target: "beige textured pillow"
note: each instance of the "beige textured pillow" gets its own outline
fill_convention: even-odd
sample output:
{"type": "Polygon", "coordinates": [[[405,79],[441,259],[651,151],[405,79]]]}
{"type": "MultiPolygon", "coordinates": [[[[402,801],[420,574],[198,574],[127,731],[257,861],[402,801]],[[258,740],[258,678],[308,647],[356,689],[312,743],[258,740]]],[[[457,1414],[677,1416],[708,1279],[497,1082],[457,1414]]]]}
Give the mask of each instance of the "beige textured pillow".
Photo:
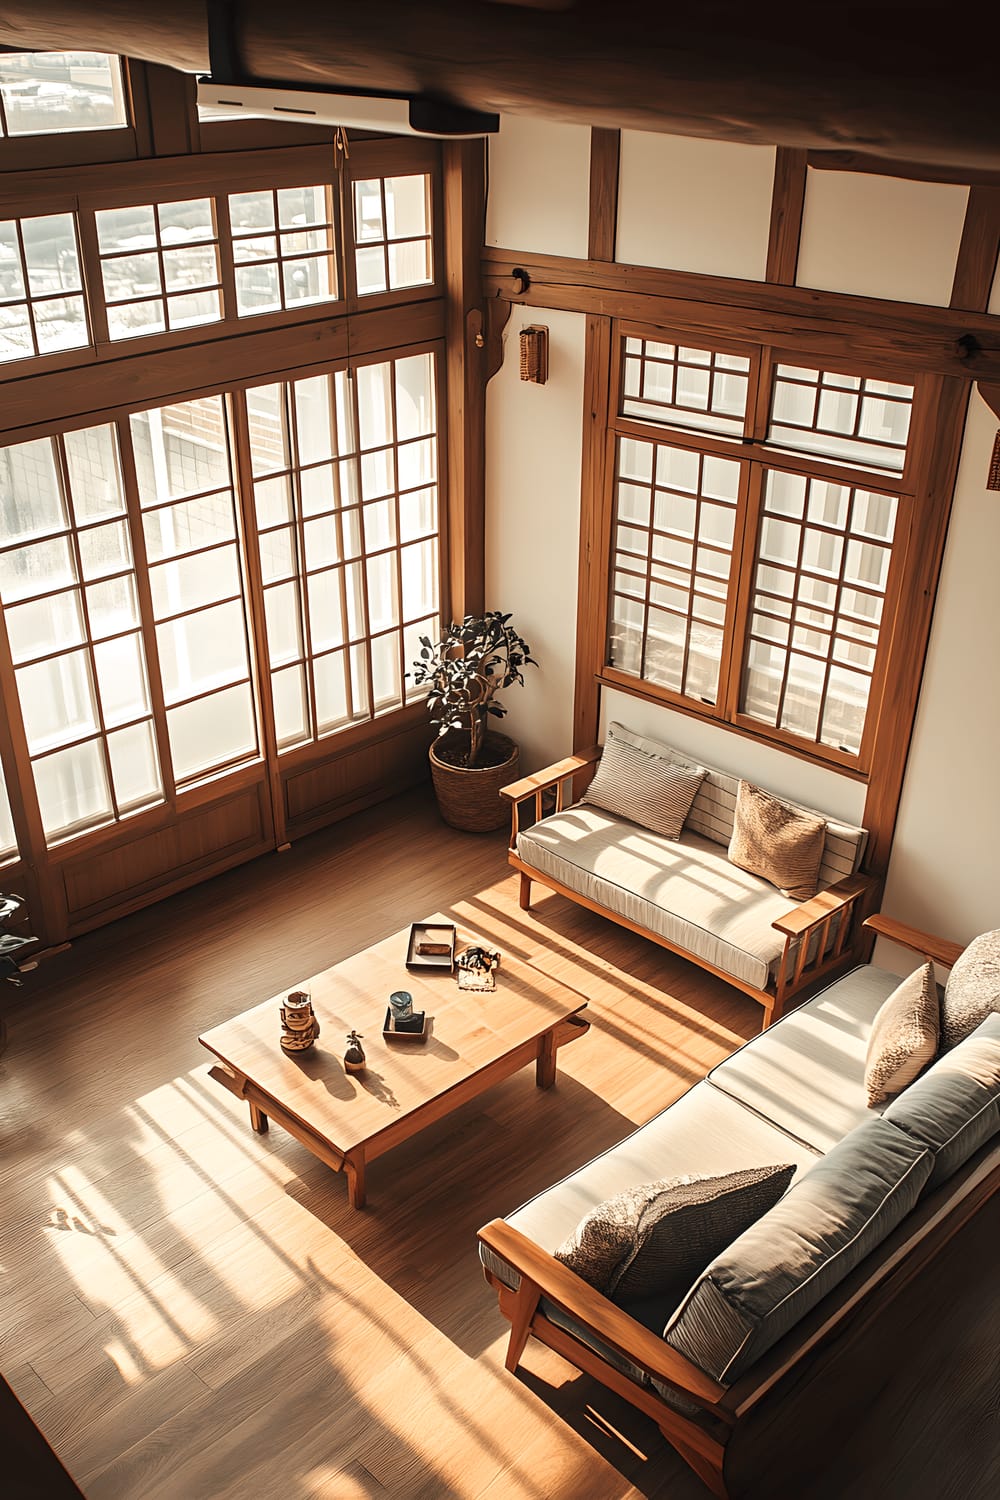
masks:
{"type": "Polygon", "coordinates": [[[947,980],[941,1005],[941,1050],[949,1050],[970,1035],[990,1012],[1000,1012],[1000,929],[977,936],[966,948],[955,963],[947,980]]]}
{"type": "Polygon", "coordinates": [[[869,1107],[875,1107],[884,1103],[907,1087],[937,1055],[939,1035],[939,1004],[933,966],[928,962],[904,979],[881,1006],[873,1021],[866,1056],[865,1085],[869,1107]]]}
{"type": "Polygon", "coordinates": [[[825,843],[826,820],[785,803],[755,785],[741,780],[738,788],[733,831],[728,851],[729,860],[734,864],[770,882],[791,899],[803,901],[815,896],[825,843]]]}
{"type": "Polygon", "coordinates": [[[632,1187],[596,1206],[581,1221],[571,1236],[555,1251],[553,1256],[603,1293],[622,1301],[651,1295],[681,1297],[708,1262],[779,1200],[794,1175],[794,1165],[785,1164],[740,1170],[720,1177],[693,1175],[660,1180],[632,1187]]]}
{"type": "Polygon", "coordinates": [[[582,800],[627,819],[671,839],[679,839],[685,819],[705,774],[704,768],[676,763],[666,756],[660,756],[615,735],[612,728],[609,732],[597,771],[582,800]]]}

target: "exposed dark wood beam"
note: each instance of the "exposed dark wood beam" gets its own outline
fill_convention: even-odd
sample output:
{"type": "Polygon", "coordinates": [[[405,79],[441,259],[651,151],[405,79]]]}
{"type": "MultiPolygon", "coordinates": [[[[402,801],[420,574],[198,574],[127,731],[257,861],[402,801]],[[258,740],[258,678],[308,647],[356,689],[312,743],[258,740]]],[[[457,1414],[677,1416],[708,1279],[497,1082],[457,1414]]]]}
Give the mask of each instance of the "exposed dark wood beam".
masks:
{"type": "MultiPolygon", "coordinates": [[[[245,68],[251,78],[444,95],[473,106],[571,120],[609,128],[628,127],[824,151],[848,151],[897,160],[986,171],[1000,169],[1000,113],[996,108],[995,60],[1000,48],[1000,8],[984,8],[963,22],[962,6],[944,14],[938,0],[870,0],[860,33],[854,11],[813,21],[789,0],[754,7],[735,0],[683,8],[626,0],[609,9],[603,0],[430,0],[375,0],[331,9],[328,0],[243,0],[236,8],[236,37],[245,68]]],[[[194,72],[208,69],[206,0],[173,0],[169,8],[136,5],[128,0],[6,0],[0,43],[28,48],[91,48],[118,52],[194,72]]]]}
{"type": "Polygon", "coordinates": [[[803,288],[644,267],[537,254],[487,247],[482,258],[486,298],[497,297],[519,304],[633,319],[716,338],[727,328],[756,342],[771,343],[787,338],[791,348],[806,348],[833,361],[837,369],[845,360],[988,381],[1000,381],[1000,320],[987,314],[888,301],[803,288]]]}

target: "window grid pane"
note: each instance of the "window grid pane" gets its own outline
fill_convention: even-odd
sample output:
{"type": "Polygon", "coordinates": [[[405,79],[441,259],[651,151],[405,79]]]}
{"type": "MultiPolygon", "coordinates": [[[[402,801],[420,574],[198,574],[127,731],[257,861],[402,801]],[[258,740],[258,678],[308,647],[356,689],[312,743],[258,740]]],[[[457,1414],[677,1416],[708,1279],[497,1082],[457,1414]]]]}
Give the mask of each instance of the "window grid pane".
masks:
{"type": "Polygon", "coordinates": [[[238,317],[243,317],[338,300],[332,187],[322,184],[296,188],[265,189],[228,195],[228,201],[234,260],[238,317]]]}
{"type": "Polygon", "coordinates": [[[726,595],[731,571],[741,466],[738,462],[635,439],[619,442],[613,534],[610,628],[607,659],[610,666],[712,705],[718,694],[726,595]]]}
{"type": "Polygon", "coordinates": [[[883,612],[897,509],[897,498],[802,476],[767,473],[740,708],[747,716],[853,754],[860,750],[883,612]],[[871,515],[878,515],[878,534],[873,530],[871,515]]]}
{"type": "Polygon", "coordinates": [[[353,186],[355,265],[358,295],[363,297],[403,288],[433,284],[434,274],[431,222],[431,178],[425,174],[356,180],[353,186]]]}
{"type": "Polygon", "coordinates": [[[623,342],[623,390],[620,413],[662,425],[732,436],[743,436],[748,398],[750,363],[749,357],[658,342],[628,335],[623,342]]]}
{"type": "Polygon", "coordinates": [[[154,553],[163,559],[149,565],[153,613],[174,776],[178,787],[259,756],[259,744],[251,681],[245,586],[236,538],[238,530],[228,419],[221,395],[132,414],[130,428],[144,530],[156,539],[154,553]]]}
{"type": "Polygon", "coordinates": [[[774,376],[768,442],[804,454],[814,454],[899,474],[903,471],[914,392],[912,386],[873,379],[778,364],[774,376]]]}
{"type": "Polygon", "coordinates": [[[397,709],[425,695],[406,681],[410,650],[421,635],[438,630],[440,557],[437,524],[436,366],[428,353],[373,365],[246,392],[269,656],[278,743],[283,750],[397,709]],[[425,520],[420,541],[402,543],[401,509],[415,503],[425,520]]]}
{"type": "Polygon", "coordinates": [[[46,838],[52,842],[164,800],[156,753],[149,687],[135,604],[135,573],[128,531],[121,517],[125,507],[116,432],[111,425],[0,449],[0,521],[3,537],[35,536],[27,545],[0,547],[0,600],[7,619],[21,709],[46,838]]]}
{"type": "Polygon", "coordinates": [[[75,216],[69,212],[0,222],[0,363],[89,346],[91,340],[82,285],[75,216]]]}
{"type": "Polygon", "coordinates": [[[109,336],[113,341],[220,321],[223,315],[218,237],[212,198],[196,199],[98,211],[95,217],[109,336]]]}

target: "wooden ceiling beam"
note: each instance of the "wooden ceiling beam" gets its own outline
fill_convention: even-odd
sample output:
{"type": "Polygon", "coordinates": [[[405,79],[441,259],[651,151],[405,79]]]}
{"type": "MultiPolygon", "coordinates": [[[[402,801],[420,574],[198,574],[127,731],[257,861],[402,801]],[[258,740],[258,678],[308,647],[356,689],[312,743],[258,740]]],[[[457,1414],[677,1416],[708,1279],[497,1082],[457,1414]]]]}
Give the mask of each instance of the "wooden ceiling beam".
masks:
{"type": "MultiPolygon", "coordinates": [[[[235,34],[248,76],[302,84],[439,94],[474,107],[575,121],[611,129],[625,127],[829,152],[858,152],[887,159],[988,172],[1000,169],[1000,112],[996,108],[995,68],[1000,46],[1000,8],[942,7],[938,0],[869,0],[860,32],[851,10],[808,20],[799,3],[781,0],[751,7],[738,0],[682,8],[638,0],[519,0],[360,0],[332,7],[327,0],[235,0],[235,34]]],[[[140,6],[124,0],[5,0],[0,44],[31,49],[94,49],[114,51],[192,72],[208,70],[206,0],[171,0],[170,7],[140,6]]]]}

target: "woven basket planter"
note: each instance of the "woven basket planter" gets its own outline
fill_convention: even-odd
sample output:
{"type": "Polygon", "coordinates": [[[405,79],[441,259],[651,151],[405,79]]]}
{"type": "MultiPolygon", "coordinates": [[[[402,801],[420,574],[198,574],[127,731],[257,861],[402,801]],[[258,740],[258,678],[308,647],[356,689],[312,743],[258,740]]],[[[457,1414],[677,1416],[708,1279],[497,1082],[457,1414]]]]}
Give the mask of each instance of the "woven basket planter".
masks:
{"type": "Polygon", "coordinates": [[[452,740],[448,734],[430,746],[429,755],[433,785],[441,816],[448,825],[465,831],[478,832],[496,830],[510,821],[509,806],[500,798],[499,789],[518,778],[519,748],[507,735],[491,732],[487,736],[487,745],[507,751],[507,757],[501,764],[483,767],[459,767],[442,760],[437,753],[438,746],[445,748],[452,740]]]}

